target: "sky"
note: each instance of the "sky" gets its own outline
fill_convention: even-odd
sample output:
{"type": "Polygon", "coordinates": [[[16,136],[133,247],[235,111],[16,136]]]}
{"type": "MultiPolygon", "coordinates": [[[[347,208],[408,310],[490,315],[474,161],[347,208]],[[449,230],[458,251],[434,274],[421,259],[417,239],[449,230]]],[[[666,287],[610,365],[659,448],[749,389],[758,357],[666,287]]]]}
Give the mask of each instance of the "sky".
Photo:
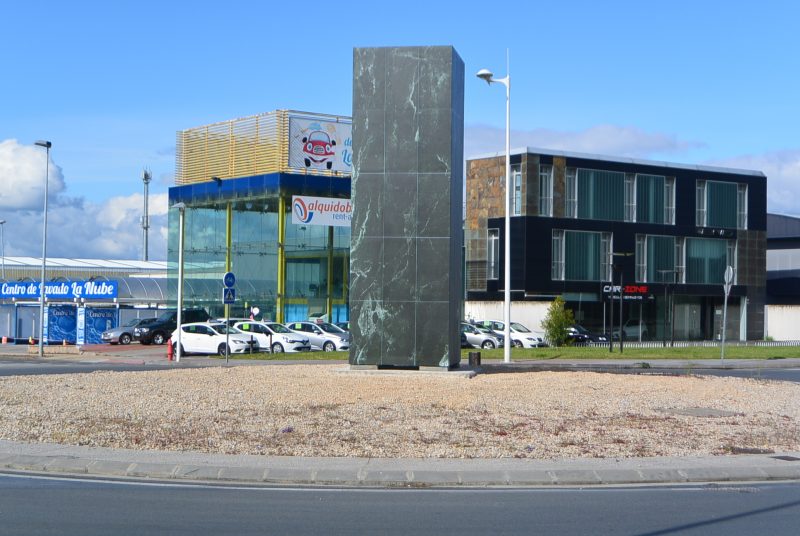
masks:
{"type": "Polygon", "coordinates": [[[52,257],[142,259],[143,168],[150,168],[150,260],[166,258],[167,189],[174,183],[176,131],[282,108],[350,116],[352,105],[352,48],[378,46],[453,45],[465,63],[465,157],[504,150],[505,104],[502,85],[489,86],[471,75],[483,67],[505,77],[508,52],[511,81],[511,145],[760,170],[768,176],[768,211],[800,216],[800,32],[800,3],[780,0],[760,2],[684,0],[665,2],[564,0],[478,3],[433,1],[308,3],[172,1],[44,1],[4,3],[0,25],[0,216],[3,221],[5,255],[40,257],[46,154],[34,141],[51,140],[47,254],[52,257]]]}

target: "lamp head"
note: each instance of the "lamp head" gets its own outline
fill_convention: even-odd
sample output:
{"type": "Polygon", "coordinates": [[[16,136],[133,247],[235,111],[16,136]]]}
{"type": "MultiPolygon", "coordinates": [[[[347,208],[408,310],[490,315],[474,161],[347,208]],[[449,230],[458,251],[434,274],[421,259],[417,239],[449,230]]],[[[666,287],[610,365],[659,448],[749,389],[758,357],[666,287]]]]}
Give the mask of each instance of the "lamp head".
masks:
{"type": "Polygon", "coordinates": [[[48,149],[52,147],[52,143],[50,141],[40,140],[35,141],[35,145],[47,148],[48,149]]]}
{"type": "Polygon", "coordinates": [[[480,69],[476,74],[477,77],[482,79],[486,81],[488,85],[492,83],[493,73],[487,69],[480,69]]]}
{"type": "Polygon", "coordinates": [[[2,225],[6,223],[6,220],[0,220],[0,225],[2,225]]]}
{"type": "Polygon", "coordinates": [[[177,209],[180,211],[184,211],[186,207],[185,203],[181,202],[174,204],[171,208],[177,209]]]}
{"type": "Polygon", "coordinates": [[[220,178],[216,176],[212,176],[211,179],[211,180],[215,182],[219,185],[220,185],[222,181],[221,178],[220,178]]]}

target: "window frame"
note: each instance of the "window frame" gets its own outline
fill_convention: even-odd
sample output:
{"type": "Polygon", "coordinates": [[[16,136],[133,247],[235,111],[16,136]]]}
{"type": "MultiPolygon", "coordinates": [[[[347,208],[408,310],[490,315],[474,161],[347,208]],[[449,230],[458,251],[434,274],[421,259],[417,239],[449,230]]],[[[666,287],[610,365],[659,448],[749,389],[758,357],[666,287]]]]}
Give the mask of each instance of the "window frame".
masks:
{"type": "Polygon", "coordinates": [[[539,164],[539,216],[549,217],[553,217],[553,166],[548,164],[539,164]]]}
{"type": "Polygon", "coordinates": [[[487,280],[499,280],[499,257],[500,253],[499,232],[499,228],[487,228],[487,255],[486,260],[487,264],[486,268],[487,280]]]}
{"type": "Polygon", "coordinates": [[[512,179],[513,195],[512,216],[520,216],[522,211],[522,180],[521,165],[513,165],[511,168],[512,179]]]}

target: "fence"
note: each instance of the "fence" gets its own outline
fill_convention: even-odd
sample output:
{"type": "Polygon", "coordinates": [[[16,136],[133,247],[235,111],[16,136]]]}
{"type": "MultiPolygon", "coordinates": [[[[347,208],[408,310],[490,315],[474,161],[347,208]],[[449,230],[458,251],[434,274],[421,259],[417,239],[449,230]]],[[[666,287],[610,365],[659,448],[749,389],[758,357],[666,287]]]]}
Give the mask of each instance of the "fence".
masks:
{"type": "MultiPolygon", "coordinates": [[[[726,341],[726,347],[789,347],[800,346],[800,340],[792,340],[788,341],[726,341]]],[[[666,347],[684,348],[699,347],[719,347],[722,341],[666,341],[666,347]]],[[[633,348],[660,348],[664,347],[664,341],[624,341],[624,347],[633,348]]],[[[586,346],[592,347],[607,348],[609,343],[596,343],[587,343],[586,346]]],[[[618,347],[619,341],[614,341],[614,345],[618,347]]]]}

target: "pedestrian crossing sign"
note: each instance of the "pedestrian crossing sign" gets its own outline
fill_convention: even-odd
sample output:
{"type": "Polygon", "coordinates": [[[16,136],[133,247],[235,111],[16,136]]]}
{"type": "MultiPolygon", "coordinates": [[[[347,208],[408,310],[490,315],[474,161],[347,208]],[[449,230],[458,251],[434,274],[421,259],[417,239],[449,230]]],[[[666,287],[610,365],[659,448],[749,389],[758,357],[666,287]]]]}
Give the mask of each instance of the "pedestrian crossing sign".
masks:
{"type": "Polygon", "coordinates": [[[236,293],[235,288],[223,288],[223,304],[227,305],[235,303],[236,299],[236,293]]]}

